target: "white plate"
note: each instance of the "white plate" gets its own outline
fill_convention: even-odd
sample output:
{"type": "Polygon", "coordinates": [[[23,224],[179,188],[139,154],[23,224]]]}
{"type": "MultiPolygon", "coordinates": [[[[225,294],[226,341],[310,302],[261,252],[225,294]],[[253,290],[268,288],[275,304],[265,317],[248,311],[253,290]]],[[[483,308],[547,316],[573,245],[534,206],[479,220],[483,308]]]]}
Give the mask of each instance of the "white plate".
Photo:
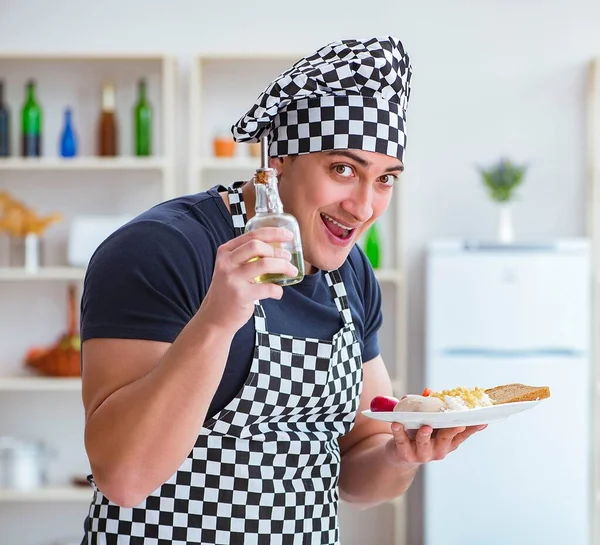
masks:
{"type": "Polygon", "coordinates": [[[459,411],[451,411],[434,413],[418,412],[375,412],[368,410],[362,412],[365,416],[387,422],[398,422],[404,425],[405,429],[417,429],[424,425],[428,425],[435,429],[489,424],[503,421],[512,415],[535,407],[542,400],[508,403],[492,406],[459,411]]]}

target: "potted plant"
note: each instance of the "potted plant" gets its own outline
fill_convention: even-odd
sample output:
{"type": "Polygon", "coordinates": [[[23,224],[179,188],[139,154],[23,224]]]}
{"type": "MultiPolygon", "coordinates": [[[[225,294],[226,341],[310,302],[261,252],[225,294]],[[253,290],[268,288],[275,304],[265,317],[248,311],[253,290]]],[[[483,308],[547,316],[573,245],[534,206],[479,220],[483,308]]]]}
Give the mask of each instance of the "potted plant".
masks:
{"type": "Polygon", "coordinates": [[[527,165],[518,165],[506,158],[502,158],[495,164],[487,168],[478,168],[485,186],[491,199],[498,204],[499,210],[498,237],[499,241],[503,243],[511,243],[514,239],[514,231],[512,221],[512,203],[515,197],[515,191],[522,183],[527,169],[527,165]]]}

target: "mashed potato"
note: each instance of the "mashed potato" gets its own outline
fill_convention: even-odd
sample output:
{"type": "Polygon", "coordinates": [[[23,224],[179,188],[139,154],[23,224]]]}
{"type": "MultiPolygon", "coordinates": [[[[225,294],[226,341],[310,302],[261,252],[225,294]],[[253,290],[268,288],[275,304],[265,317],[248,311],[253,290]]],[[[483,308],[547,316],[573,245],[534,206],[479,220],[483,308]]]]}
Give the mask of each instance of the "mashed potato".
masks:
{"type": "Polygon", "coordinates": [[[451,390],[443,390],[440,392],[431,392],[429,396],[442,400],[446,405],[446,410],[453,411],[459,411],[482,407],[492,406],[493,404],[491,400],[484,390],[480,388],[471,389],[459,387],[451,390]]]}

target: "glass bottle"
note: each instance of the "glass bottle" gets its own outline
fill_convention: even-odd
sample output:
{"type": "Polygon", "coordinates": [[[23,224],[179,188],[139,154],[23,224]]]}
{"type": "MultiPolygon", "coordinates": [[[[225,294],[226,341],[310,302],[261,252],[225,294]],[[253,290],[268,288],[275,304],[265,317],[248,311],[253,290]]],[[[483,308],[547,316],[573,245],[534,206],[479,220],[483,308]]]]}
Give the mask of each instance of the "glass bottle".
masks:
{"type": "Polygon", "coordinates": [[[41,139],[42,133],[42,110],[35,97],[35,81],[29,81],[26,85],[26,99],[22,109],[22,126],[21,131],[22,145],[22,157],[38,157],[42,155],[41,139]]]}
{"type": "Polygon", "coordinates": [[[60,155],[63,157],[75,157],[77,154],[77,141],[76,134],[73,128],[72,113],[71,109],[67,108],[64,113],[64,123],[60,145],[60,155]]]}
{"type": "Polygon", "coordinates": [[[134,146],[136,156],[150,156],[152,153],[151,145],[152,137],[152,109],[147,99],[146,87],[146,83],[145,79],[140,79],[138,86],[138,100],[134,108],[135,145],[134,146]]]}
{"type": "Polygon", "coordinates": [[[0,157],[6,157],[10,156],[10,113],[4,99],[4,82],[0,80],[0,157]]]}
{"type": "Polygon", "coordinates": [[[254,279],[258,283],[265,283],[269,282],[284,286],[289,286],[301,282],[304,276],[304,262],[299,227],[296,219],[293,215],[284,213],[283,206],[278,193],[278,187],[277,170],[269,168],[261,168],[256,171],[253,181],[256,195],[255,208],[255,214],[247,223],[245,228],[246,232],[252,231],[264,227],[282,227],[294,232],[294,240],[276,244],[282,248],[288,250],[292,256],[291,263],[298,268],[298,274],[294,277],[281,274],[265,274],[254,279]]]}
{"type": "Polygon", "coordinates": [[[104,157],[111,157],[117,155],[117,128],[115,111],[116,103],[114,85],[107,83],[102,86],[102,103],[100,117],[98,127],[98,155],[104,157]]]}
{"type": "Polygon", "coordinates": [[[373,223],[367,231],[365,238],[364,249],[366,255],[374,269],[378,269],[381,265],[381,241],[377,224],[373,223]]]}

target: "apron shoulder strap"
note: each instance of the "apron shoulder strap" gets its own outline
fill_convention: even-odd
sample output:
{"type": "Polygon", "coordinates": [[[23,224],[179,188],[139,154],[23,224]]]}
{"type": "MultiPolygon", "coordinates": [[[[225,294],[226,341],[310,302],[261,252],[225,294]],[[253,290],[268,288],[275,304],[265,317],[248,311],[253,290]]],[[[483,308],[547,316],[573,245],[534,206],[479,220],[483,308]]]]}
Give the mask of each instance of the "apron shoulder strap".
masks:
{"type": "Polygon", "coordinates": [[[245,226],[247,222],[246,207],[242,195],[242,186],[244,182],[237,182],[227,188],[229,201],[233,223],[235,237],[239,236],[244,233],[245,226]]]}
{"type": "Polygon", "coordinates": [[[334,299],[336,306],[342,317],[344,325],[349,326],[353,326],[353,323],[350,308],[348,301],[346,289],[339,270],[332,270],[325,273],[326,280],[330,290],[331,294],[334,299]]]}

